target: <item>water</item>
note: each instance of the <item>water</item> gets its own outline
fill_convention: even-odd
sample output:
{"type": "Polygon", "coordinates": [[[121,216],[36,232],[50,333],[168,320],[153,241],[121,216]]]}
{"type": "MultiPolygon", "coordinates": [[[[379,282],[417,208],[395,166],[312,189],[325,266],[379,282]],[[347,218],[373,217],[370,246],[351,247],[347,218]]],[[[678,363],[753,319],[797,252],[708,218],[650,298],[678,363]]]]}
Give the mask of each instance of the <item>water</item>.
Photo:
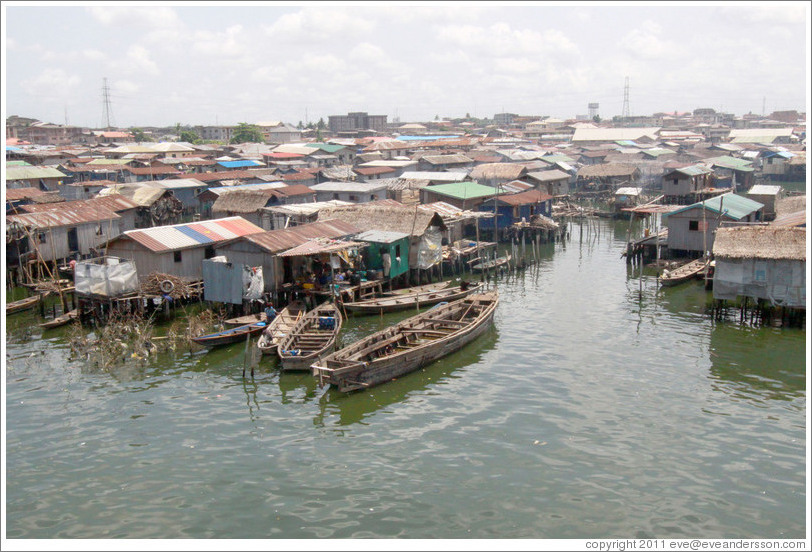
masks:
{"type": "MultiPolygon", "coordinates": [[[[541,263],[521,276],[498,281],[501,299],[493,330],[479,341],[423,370],[362,393],[344,395],[319,388],[309,375],[281,374],[267,357],[260,362],[254,380],[242,380],[243,345],[200,354],[165,354],[148,366],[99,371],[69,360],[64,329],[40,333],[36,313],[15,315],[7,319],[6,386],[7,537],[12,538],[347,538],[615,538],[636,537],[803,538],[805,534],[805,462],[806,428],[805,331],[713,323],[703,312],[708,295],[699,283],[659,290],[653,275],[645,274],[642,292],[620,256],[626,234],[625,224],[600,221],[601,236],[573,231],[570,243],[545,246],[541,263]]],[[[410,313],[349,319],[344,341],[363,336],[410,313]]]]}

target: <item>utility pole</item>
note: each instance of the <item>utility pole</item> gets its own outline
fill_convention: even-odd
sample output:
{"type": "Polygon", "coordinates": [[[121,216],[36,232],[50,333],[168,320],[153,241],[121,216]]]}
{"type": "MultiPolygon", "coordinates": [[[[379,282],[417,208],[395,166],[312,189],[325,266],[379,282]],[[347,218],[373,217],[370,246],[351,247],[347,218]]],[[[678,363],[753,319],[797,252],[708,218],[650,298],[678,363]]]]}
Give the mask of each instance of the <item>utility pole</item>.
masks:
{"type": "Polygon", "coordinates": [[[629,77],[627,76],[625,77],[624,96],[622,112],[622,120],[627,121],[630,116],[629,93],[630,88],[629,83],[629,77]]]}
{"type": "Polygon", "coordinates": [[[111,128],[112,108],[111,110],[110,90],[107,81],[106,76],[103,80],[103,86],[102,90],[103,98],[103,120],[105,127],[105,129],[110,130],[111,128]]]}
{"type": "Polygon", "coordinates": [[[762,117],[764,117],[766,113],[766,96],[763,97],[762,110],[762,117]]]}

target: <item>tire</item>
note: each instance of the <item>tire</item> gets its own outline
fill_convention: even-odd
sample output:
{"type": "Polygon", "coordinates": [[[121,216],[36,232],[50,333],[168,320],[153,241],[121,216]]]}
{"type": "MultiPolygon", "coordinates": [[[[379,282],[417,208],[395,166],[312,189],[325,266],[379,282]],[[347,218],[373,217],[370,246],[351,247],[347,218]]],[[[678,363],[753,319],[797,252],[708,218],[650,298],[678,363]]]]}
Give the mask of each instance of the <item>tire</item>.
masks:
{"type": "Polygon", "coordinates": [[[169,280],[163,280],[160,284],[159,286],[162,292],[167,293],[167,294],[172,292],[173,291],[175,286],[173,282],[169,280]]]}

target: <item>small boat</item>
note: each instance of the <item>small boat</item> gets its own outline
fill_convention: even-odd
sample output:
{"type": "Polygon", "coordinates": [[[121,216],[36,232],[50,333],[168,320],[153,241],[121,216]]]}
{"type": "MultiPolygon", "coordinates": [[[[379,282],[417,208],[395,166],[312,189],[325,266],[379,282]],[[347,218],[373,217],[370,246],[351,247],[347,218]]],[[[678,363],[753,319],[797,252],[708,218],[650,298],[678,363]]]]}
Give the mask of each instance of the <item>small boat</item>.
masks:
{"type": "Polygon", "coordinates": [[[498,257],[494,259],[484,261],[480,258],[476,263],[471,265],[470,267],[473,272],[480,272],[499,269],[507,265],[511,259],[511,255],[509,254],[504,257],[498,257]]]}
{"type": "Polygon", "coordinates": [[[479,290],[482,284],[472,284],[463,289],[463,286],[445,287],[437,289],[426,289],[411,293],[372,299],[351,303],[344,303],[343,308],[347,311],[359,314],[375,314],[385,312],[394,312],[411,308],[419,308],[436,304],[444,301],[449,302],[462,298],[479,290]]]}
{"type": "Polygon", "coordinates": [[[19,312],[33,308],[41,301],[41,295],[35,295],[30,297],[9,303],[6,304],[6,315],[11,314],[19,312]]]}
{"type": "Polygon", "coordinates": [[[214,333],[192,338],[191,341],[209,348],[243,341],[252,335],[260,333],[266,326],[266,322],[256,322],[214,333]]]}
{"type": "Polygon", "coordinates": [[[279,343],[284,339],[295,325],[305,315],[305,305],[300,301],[294,301],[280,311],[263,332],[257,342],[257,346],[262,354],[269,355],[276,354],[279,343]]]}
{"type": "Polygon", "coordinates": [[[673,286],[684,282],[696,277],[703,275],[709,263],[709,259],[702,257],[680,266],[672,270],[665,269],[658,278],[660,285],[665,286],[673,286]]]}
{"type": "Polygon", "coordinates": [[[59,327],[67,324],[78,318],[78,309],[74,309],[69,311],[46,322],[38,324],[41,327],[47,329],[59,327]]]}
{"type": "Polygon", "coordinates": [[[343,393],[368,388],[388,381],[419,369],[438,359],[458,350],[484,333],[492,324],[495,310],[498,304],[498,293],[493,291],[474,294],[450,303],[438,305],[422,313],[375,333],[329,355],[313,366],[313,373],[318,379],[320,386],[331,385],[343,393]]]}
{"type": "Polygon", "coordinates": [[[283,371],[308,370],[317,361],[334,350],[336,339],[340,331],[343,321],[340,311],[334,304],[324,303],[302,316],[278,345],[278,353],[283,371]]]}
{"type": "Polygon", "coordinates": [[[265,320],[264,312],[241,316],[224,320],[223,323],[225,326],[232,327],[241,326],[258,322],[265,320]]]}

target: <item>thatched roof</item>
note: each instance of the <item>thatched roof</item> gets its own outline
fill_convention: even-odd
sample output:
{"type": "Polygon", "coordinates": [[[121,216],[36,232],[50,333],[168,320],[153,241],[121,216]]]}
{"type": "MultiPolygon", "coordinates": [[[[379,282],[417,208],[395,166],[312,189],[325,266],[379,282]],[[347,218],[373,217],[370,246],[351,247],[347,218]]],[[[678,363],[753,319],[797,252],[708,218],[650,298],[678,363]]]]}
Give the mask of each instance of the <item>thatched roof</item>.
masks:
{"type": "Polygon", "coordinates": [[[805,228],[762,226],[755,227],[744,226],[728,228],[719,228],[716,232],[713,249],[714,257],[740,259],[800,260],[806,262],[806,232],[805,228]]]}
{"type": "Polygon", "coordinates": [[[484,163],[473,168],[469,176],[474,180],[486,179],[498,179],[515,180],[521,178],[526,172],[525,168],[522,164],[508,163],[484,163]]]}
{"type": "Polygon", "coordinates": [[[435,213],[409,206],[379,205],[360,204],[341,207],[337,207],[321,210],[318,216],[319,221],[334,219],[346,221],[364,230],[376,230],[405,233],[414,236],[422,236],[427,228],[434,223],[446,228],[441,218],[435,213]]]}
{"type": "Polygon", "coordinates": [[[266,206],[271,198],[278,195],[275,190],[236,190],[226,191],[220,194],[212,207],[212,213],[220,212],[239,213],[253,213],[266,206]]]}
{"type": "Polygon", "coordinates": [[[582,167],[578,172],[578,177],[589,178],[612,177],[631,177],[638,169],[634,165],[622,163],[606,163],[582,167]]]}
{"type": "Polygon", "coordinates": [[[805,211],[806,207],[806,197],[804,194],[799,196],[788,196],[777,199],[774,206],[776,214],[776,216],[784,215],[801,211],[805,211]]]}

